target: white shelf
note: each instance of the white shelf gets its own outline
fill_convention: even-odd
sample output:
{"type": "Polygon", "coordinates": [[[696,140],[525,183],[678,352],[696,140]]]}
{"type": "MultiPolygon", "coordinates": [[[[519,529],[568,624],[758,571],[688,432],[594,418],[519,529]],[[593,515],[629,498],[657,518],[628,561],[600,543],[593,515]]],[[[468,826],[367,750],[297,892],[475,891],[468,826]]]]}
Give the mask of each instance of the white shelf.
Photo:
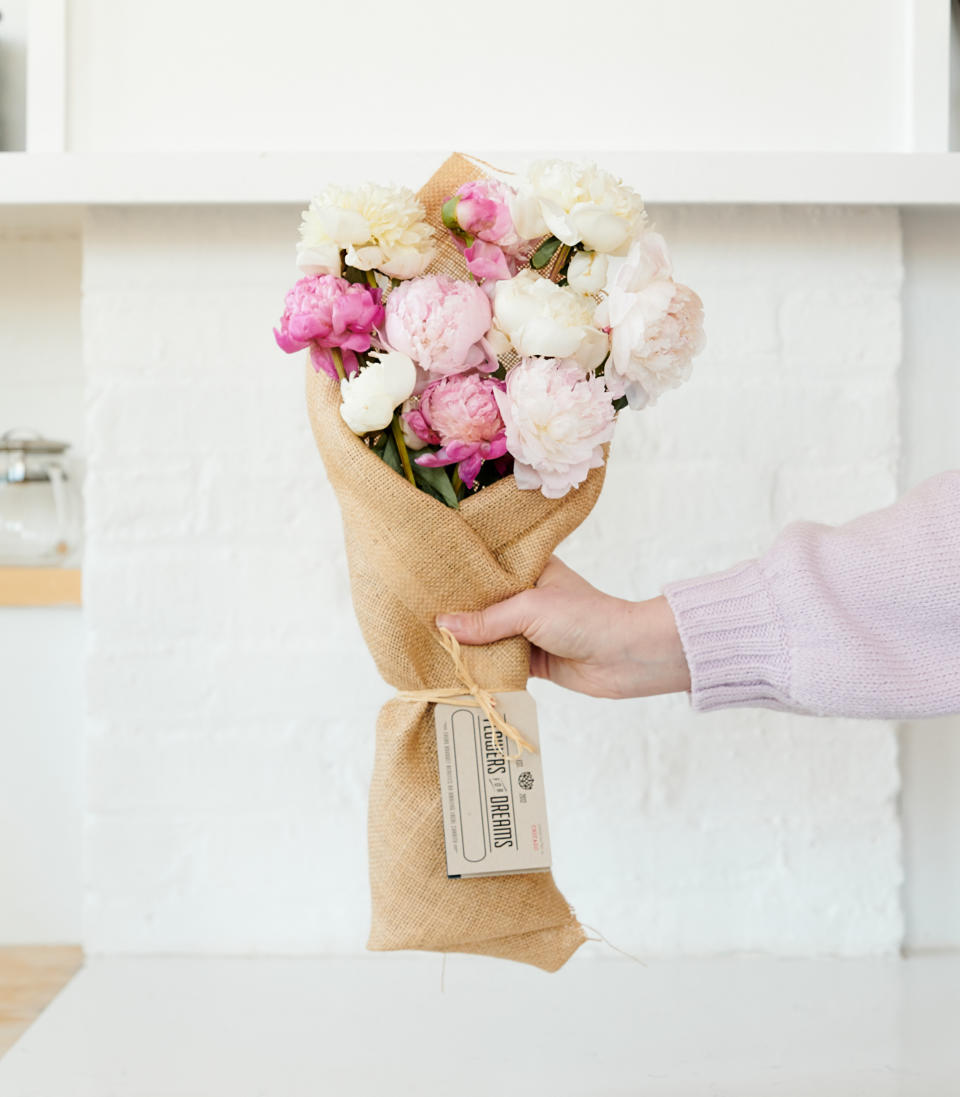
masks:
{"type": "MultiPolygon", "coordinates": [[[[395,151],[356,150],[320,153],[281,152],[65,153],[0,153],[0,207],[28,207],[159,204],[303,204],[327,180],[348,183],[369,179],[390,180],[416,187],[430,176],[446,155],[443,150],[395,151]]],[[[533,154],[594,159],[635,186],[651,204],[838,204],[914,206],[960,204],[960,153],[656,152],[603,150],[565,151],[533,154]]],[[[491,163],[517,169],[532,154],[485,150],[476,154],[491,163]]]]}

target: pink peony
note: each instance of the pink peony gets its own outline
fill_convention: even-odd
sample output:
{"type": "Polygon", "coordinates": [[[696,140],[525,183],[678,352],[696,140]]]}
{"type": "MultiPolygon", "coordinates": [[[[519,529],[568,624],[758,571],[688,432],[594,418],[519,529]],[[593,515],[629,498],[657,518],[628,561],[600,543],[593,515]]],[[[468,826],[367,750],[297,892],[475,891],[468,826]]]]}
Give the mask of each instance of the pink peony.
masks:
{"type": "Polygon", "coordinates": [[[441,445],[441,450],[417,457],[417,464],[436,468],[458,462],[459,477],[467,488],[472,488],[484,460],[492,460],[503,457],[507,449],[503,423],[495,395],[505,389],[504,383],[472,373],[461,373],[442,378],[430,384],[421,395],[418,407],[403,416],[407,427],[426,443],[441,445]]]}
{"type": "Polygon", "coordinates": [[[287,293],[279,330],[274,329],[275,340],[282,350],[293,353],[310,347],[313,366],[336,380],[337,374],[330,348],[341,348],[345,373],[349,376],[359,369],[356,353],[370,350],[372,331],[383,323],[384,315],[380,289],[350,282],[332,275],[323,274],[304,277],[287,293]]]}
{"type": "Polygon", "coordinates": [[[468,270],[477,279],[496,281],[509,279],[516,270],[516,264],[511,265],[503,251],[499,246],[476,239],[470,247],[463,247],[459,239],[468,270]]]}
{"type": "Polygon", "coordinates": [[[586,375],[576,361],[535,358],[525,358],[507,374],[505,392],[495,394],[506,428],[507,449],[515,459],[514,474],[517,487],[523,489],[540,489],[546,498],[559,498],[582,483],[591,469],[603,465],[603,446],[612,436],[615,424],[615,410],[602,378],[586,375]]]}
{"type": "Polygon", "coordinates": [[[477,279],[509,279],[532,254],[533,242],[523,238],[517,233],[510,210],[510,203],[516,195],[513,189],[498,180],[484,179],[463,184],[454,195],[459,198],[455,212],[456,221],[463,234],[453,231],[453,239],[464,255],[468,269],[477,279]]]}
{"type": "Polygon", "coordinates": [[[496,358],[488,349],[484,338],[490,326],[492,315],[490,301],[478,285],[441,275],[428,275],[405,282],[392,291],[386,305],[385,335],[391,348],[409,355],[426,372],[433,375],[430,380],[476,368],[489,373],[497,368],[496,358]]]}
{"type": "Polygon", "coordinates": [[[495,179],[482,179],[462,184],[455,193],[459,200],[456,209],[456,218],[463,231],[487,241],[498,243],[510,240],[518,241],[508,202],[515,196],[512,188],[495,179]]]}

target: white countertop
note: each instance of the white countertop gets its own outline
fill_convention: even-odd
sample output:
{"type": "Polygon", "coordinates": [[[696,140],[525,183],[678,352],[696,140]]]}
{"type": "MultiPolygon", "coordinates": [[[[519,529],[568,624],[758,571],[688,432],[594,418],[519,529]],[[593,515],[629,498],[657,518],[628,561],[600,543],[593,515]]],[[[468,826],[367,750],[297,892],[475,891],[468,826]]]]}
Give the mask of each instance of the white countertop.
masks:
{"type": "Polygon", "coordinates": [[[750,957],[632,963],[595,950],[554,975],[500,961],[451,955],[441,991],[441,957],[415,954],[344,957],[93,957],[0,1062],[0,1097],[317,1097],[327,1094],[386,1097],[477,1097],[505,1093],[534,1097],[811,1097],[955,1097],[960,1091],[960,956],[849,960],[783,960],[750,957]]]}

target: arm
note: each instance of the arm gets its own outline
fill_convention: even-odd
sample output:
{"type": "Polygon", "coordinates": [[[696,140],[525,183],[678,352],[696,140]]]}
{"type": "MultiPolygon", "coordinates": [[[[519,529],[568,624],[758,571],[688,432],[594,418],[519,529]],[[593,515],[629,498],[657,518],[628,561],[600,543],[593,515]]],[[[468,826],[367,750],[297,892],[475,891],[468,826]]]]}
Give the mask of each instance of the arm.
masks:
{"type": "Polygon", "coordinates": [[[822,715],[904,718],[960,711],[960,472],[949,472],[925,481],[895,504],[836,527],[800,521],[787,527],[764,556],[711,576],[670,584],[665,589],[691,670],[693,704],[699,711],[746,704],[822,715]]]}
{"type": "Polygon", "coordinates": [[[634,603],[604,595],[554,558],[535,588],[482,611],[437,618],[464,643],[485,643],[523,633],[533,644],[530,673],[597,697],[628,697],[689,690],[694,708],[702,711],[731,706],[757,706],[821,715],[897,718],[960,712],[960,471],[929,479],[892,506],[836,527],[800,521],[787,527],[766,554],[719,573],[666,585],[662,597],[634,603]]]}
{"type": "Polygon", "coordinates": [[[690,689],[689,673],[672,612],[663,596],[641,602],[630,602],[601,592],[553,556],[535,587],[479,612],[438,615],[437,625],[449,629],[462,644],[484,644],[521,633],[532,643],[530,675],[545,678],[570,689],[597,697],[615,698],[636,697],[690,689]]]}

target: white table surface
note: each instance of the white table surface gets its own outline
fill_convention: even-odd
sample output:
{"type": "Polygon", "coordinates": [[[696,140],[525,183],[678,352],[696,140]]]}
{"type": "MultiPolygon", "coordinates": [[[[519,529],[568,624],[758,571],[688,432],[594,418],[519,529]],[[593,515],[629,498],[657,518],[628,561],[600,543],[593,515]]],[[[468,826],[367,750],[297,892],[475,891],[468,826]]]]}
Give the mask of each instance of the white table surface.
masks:
{"type": "Polygon", "coordinates": [[[955,1097],[960,1094],[960,956],[854,960],[781,960],[751,957],[649,962],[644,966],[594,953],[553,976],[505,962],[451,955],[441,992],[441,958],[414,954],[343,957],[182,957],[94,956],[0,1062],[0,1097],[319,1097],[326,1094],[434,1097],[615,1097],[639,1094],[648,1097],[955,1097]]]}

